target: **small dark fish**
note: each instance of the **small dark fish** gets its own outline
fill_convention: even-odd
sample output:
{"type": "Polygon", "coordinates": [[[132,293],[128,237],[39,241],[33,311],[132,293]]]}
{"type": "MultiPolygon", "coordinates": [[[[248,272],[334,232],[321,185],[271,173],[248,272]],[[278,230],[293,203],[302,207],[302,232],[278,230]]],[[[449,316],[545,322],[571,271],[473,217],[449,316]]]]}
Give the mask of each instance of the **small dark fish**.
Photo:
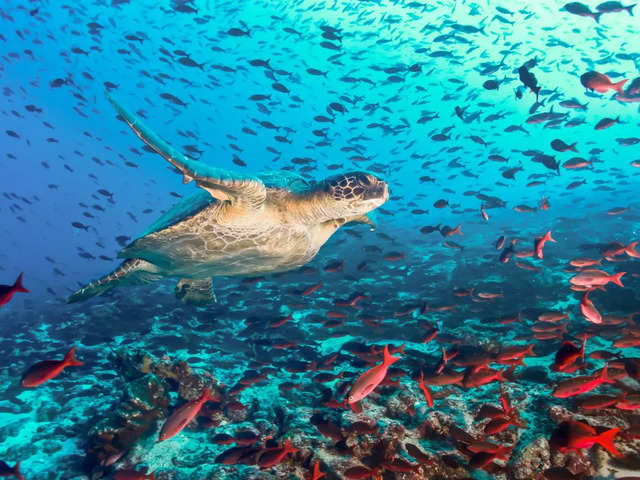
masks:
{"type": "Polygon", "coordinates": [[[521,167],[513,167],[502,172],[502,177],[509,179],[514,179],[514,175],[519,171],[523,170],[523,168],[521,167]]]}
{"type": "Polygon", "coordinates": [[[326,71],[324,72],[320,70],[313,68],[309,68],[305,71],[310,74],[316,76],[322,76],[326,77],[328,72],[326,71]]]}
{"type": "Polygon", "coordinates": [[[576,188],[580,186],[581,185],[586,184],[586,180],[581,180],[583,181],[576,181],[572,182],[567,186],[567,190],[571,190],[576,188]]]}
{"type": "Polygon", "coordinates": [[[577,142],[575,142],[569,145],[559,139],[555,139],[551,142],[551,146],[555,151],[562,152],[570,151],[577,152],[577,150],[575,147],[577,142]]]}
{"type": "Polygon", "coordinates": [[[499,81],[493,80],[488,80],[483,83],[483,87],[487,90],[498,90],[500,85],[499,81]]]}
{"type": "Polygon", "coordinates": [[[269,63],[270,59],[264,60],[259,59],[255,59],[250,61],[249,62],[251,66],[260,67],[271,68],[271,67],[269,63]]]}
{"type": "Polygon", "coordinates": [[[572,2],[564,5],[561,9],[566,11],[574,15],[585,17],[590,17],[599,23],[599,19],[602,13],[595,13],[590,10],[587,6],[579,2],[572,2]]]}
{"type": "Polygon", "coordinates": [[[199,64],[189,57],[180,57],[177,62],[184,66],[191,67],[196,67],[202,69],[200,70],[204,70],[203,65],[204,67],[204,62],[203,64],[199,64]]]}
{"type": "Polygon", "coordinates": [[[618,117],[614,119],[610,118],[604,118],[599,121],[598,122],[594,128],[597,130],[602,130],[610,127],[617,123],[620,124],[619,117],[618,117]]]}
{"type": "Polygon", "coordinates": [[[420,229],[420,232],[424,234],[429,234],[440,230],[440,225],[436,225],[438,226],[425,226],[420,229]]]}
{"type": "Polygon", "coordinates": [[[621,2],[615,1],[607,1],[597,5],[596,9],[601,13],[599,14],[620,12],[626,10],[630,16],[634,16],[632,10],[636,5],[635,3],[627,6],[622,6],[621,2]]]}
{"type": "Polygon", "coordinates": [[[340,46],[336,45],[335,44],[328,41],[324,41],[319,44],[323,47],[323,48],[333,50],[339,51],[341,48],[340,46]]]}
{"type": "Polygon", "coordinates": [[[247,165],[245,162],[236,155],[234,155],[233,158],[233,163],[237,165],[242,167],[246,167],[247,165]]]}
{"type": "Polygon", "coordinates": [[[284,93],[288,93],[290,92],[288,88],[285,86],[277,82],[276,82],[272,84],[272,88],[277,91],[284,93]]]}
{"type": "Polygon", "coordinates": [[[87,231],[88,231],[89,228],[90,227],[80,222],[75,221],[70,224],[75,228],[80,229],[87,231]]]}
{"type": "Polygon", "coordinates": [[[160,94],[161,99],[162,98],[169,101],[174,104],[180,106],[186,106],[187,104],[185,103],[177,97],[169,93],[164,93],[160,94]]]}
{"type": "Polygon", "coordinates": [[[227,32],[228,35],[236,37],[249,36],[250,36],[250,31],[248,30],[244,30],[237,28],[230,28],[227,32]]]}

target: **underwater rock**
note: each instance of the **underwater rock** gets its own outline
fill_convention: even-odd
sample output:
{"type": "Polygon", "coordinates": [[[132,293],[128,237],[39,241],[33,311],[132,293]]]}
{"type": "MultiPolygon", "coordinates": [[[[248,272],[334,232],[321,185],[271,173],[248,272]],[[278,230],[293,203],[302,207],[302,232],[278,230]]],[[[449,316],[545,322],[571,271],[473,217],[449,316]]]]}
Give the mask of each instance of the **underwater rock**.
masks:
{"type": "Polygon", "coordinates": [[[409,394],[401,393],[403,394],[394,395],[388,398],[386,402],[386,416],[397,419],[407,419],[411,416],[409,412],[413,412],[413,406],[416,402],[415,398],[409,394]]]}
{"type": "Polygon", "coordinates": [[[113,407],[114,413],[90,430],[88,444],[86,448],[85,470],[91,472],[104,466],[108,466],[113,459],[132,449],[141,438],[149,434],[155,426],[156,422],[167,414],[169,403],[168,393],[159,379],[150,373],[126,384],[121,400],[113,407]]]}
{"type": "Polygon", "coordinates": [[[246,421],[249,416],[249,410],[247,406],[236,400],[232,399],[225,402],[223,407],[224,413],[230,422],[239,423],[246,421]]]}
{"type": "Polygon", "coordinates": [[[569,421],[574,419],[574,414],[567,409],[559,406],[554,406],[549,409],[549,415],[553,422],[559,425],[561,422],[569,421]]]}
{"type": "Polygon", "coordinates": [[[172,363],[169,358],[165,356],[158,362],[154,362],[151,357],[144,355],[138,370],[144,373],[149,372],[177,387],[177,391],[182,399],[188,401],[193,400],[199,397],[205,387],[212,386],[215,380],[210,374],[205,375],[208,378],[203,378],[199,375],[192,372],[189,365],[183,361],[179,361],[172,363]]]}
{"type": "Polygon", "coordinates": [[[451,427],[455,425],[454,419],[442,412],[438,411],[433,411],[428,414],[427,419],[420,428],[422,437],[426,439],[440,440],[441,441],[448,438],[451,427]]]}
{"type": "Polygon", "coordinates": [[[591,463],[590,456],[581,456],[574,452],[567,454],[556,454],[552,461],[554,466],[565,466],[569,472],[574,475],[592,475],[595,473],[595,469],[591,463]]]}
{"type": "Polygon", "coordinates": [[[544,437],[538,437],[526,446],[514,456],[513,463],[513,477],[517,480],[523,480],[533,478],[541,472],[549,468],[551,454],[548,440],[544,437]]]}
{"type": "MultiPolygon", "coordinates": [[[[143,439],[148,437],[154,431],[158,421],[167,416],[171,402],[168,392],[173,391],[178,393],[180,404],[199,397],[204,388],[208,387],[216,398],[220,398],[221,394],[216,388],[213,377],[209,374],[199,375],[191,371],[189,365],[182,361],[172,362],[165,356],[159,361],[139,351],[131,354],[118,352],[114,363],[121,377],[126,383],[121,397],[113,406],[111,416],[103,420],[90,430],[84,465],[85,471],[92,473],[92,478],[101,478],[105,469],[121,459],[143,439]]],[[[222,420],[222,413],[213,407],[207,407],[203,423],[207,426],[218,425],[222,420]]]]}

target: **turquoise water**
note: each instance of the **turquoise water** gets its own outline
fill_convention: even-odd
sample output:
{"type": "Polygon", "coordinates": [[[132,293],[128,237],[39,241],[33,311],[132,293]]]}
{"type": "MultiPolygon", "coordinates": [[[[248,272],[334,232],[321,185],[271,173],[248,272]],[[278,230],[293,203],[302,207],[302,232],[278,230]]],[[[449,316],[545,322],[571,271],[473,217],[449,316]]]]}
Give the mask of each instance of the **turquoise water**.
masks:
{"type": "MultiPolygon", "coordinates": [[[[148,468],[160,479],[306,478],[317,459],[328,478],[347,478],[350,466],[378,467],[383,478],[524,478],[521,455],[537,438],[549,439],[559,423],[551,408],[579,411],[573,400],[552,397],[550,390],[566,377],[595,374],[606,362],[589,354],[602,350],[615,354],[610,363],[624,379],[588,394],[633,395],[640,386],[624,373],[623,359],[640,357],[640,347],[616,347],[639,338],[638,260],[629,244],[639,239],[638,189],[640,159],[638,18],[626,10],[605,12],[598,20],[570,13],[563,2],[316,2],[118,1],[104,2],[4,2],[0,5],[1,163],[0,284],[10,285],[22,271],[26,289],[0,308],[0,380],[0,460],[20,464],[27,479],[111,478],[119,470],[148,468]],[[352,222],[340,228],[305,267],[252,280],[246,275],[214,278],[215,304],[195,307],[174,297],[176,278],[117,288],[81,303],[64,303],[70,294],[118,267],[117,253],[181,200],[203,190],[188,183],[120,121],[105,92],[175,148],[198,162],[246,177],[268,170],[298,174],[311,192],[327,176],[366,170],[388,184],[389,199],[369,214],[377,230],[352,222]],[[469,466],[471,456],[452,433],[429,434],[423,425],[453,424],[479,438],[483,423],[473,417],[484,403],[499,405],[499,383],[473,388],[432,386],[435,404],[429,408],[418,383],[419,372],[434,373],[442,350],[480,349],[494,369],[496,353],[508,346],[529,344],[535,351],[503,386],[528,426],[487,438],[497,444],[514,445],[514,454],[487,472],[469,466]],[[288,438],[299,451],[272,468],[214,463],[215,458],[233,446],[214,436],[243,430],[257,433],[256,453],[288,438]],[[405,344],[404,354],[389,376],[400,383],[378,389],[363,401],[364,413],[326,406],[329,400],[341,402],[359,375],[382,359],[382,346],[405,344]],[[581,256],[599,260],[606,273],[625,272],[622,288],[612,283],[589,294],[605,322],[589,323],[579,309],[583,294],[570,289],[569,279],[578,272],[568,262],[581,256]],[[180,405],[197,397],[209,383],[222,403],[207,402],[196,422],[171,439],[156,443],[164,419],[180,405]],[[61,359],[72,345],[84,366],[72,367],[34,390],[20,386],[21,375],[37,361],[61,359]],[[393,454],[417,463],[405,446],[410,442],[440,460],[409,473],[396,473],[371,451],[379,438],[393,454]],[[573,374],[549,370],[563,341],[579,343],[587,331],[586,366],[573,374]],[[551,339],[535,338],[533,328],[543,311],[568,312],[567,332],[555,328],[551,339]],[[514,252],[527,250],[550,229],[556,242],[546,242],[543,259],[513,256],[504,264],[498,257],[515,239],[514,252]],[[592,70],[605,75],[614,83],[627,79],[621,93],[588,91],[580,76],[592,70]],[[527,63],[540,89],[539,98],[521,82],[517,69],[527,63]],[[317,415],[329,416],[344,440],[319,432],[317,415]],[[354,420],[378,421],[378,434],[353,434],[354,420]],[[527,123],[530,116],[547,112],[560,114],[555,122],[527,123]],[[237,392],[238,381],[253,375],[263,379],[237,392]],[[576,152],[553,149],[553,140],[575,145],[576,152]],[[373,345],[378,349],[365,360],[353,353],[373,345]],[[325,383],[312,380],[319,373],[342,375],[325,383]],[[144,354],[165,367],[142,368],[144,354]],[[504,324],[497,321],[521,312],[522,322],[504,324]],[[292,313],[292,319],[274,329],[269,324],[292,313]],[[593,128],[605,118],[618,120],[602,130],[593,128]],[[121,456],[111,466],[101,465],[109,455],[121,456]],[[364,294],[352,307],[338,303],[364,294]],[[494,248],[500,236],[507,237],[503,248],[494,248]],[[460,224],[461,234],[443,235],[460,224]],[[332,363],[312,369],[336,353],[332,363]],[[104,432],[121,432],[108,442],[104,432]],[[300,293],[322,282],[309,296],[300,293]],[[424,343],[435,327],[439,335],[424,343]]],[[[578,419],[596,427],[623,428],[615,442],[624,457],[585,471],[596,478],[614,478],[640,471],[637,410],[609,408],[578,419]]],[[[543,474],[551,466],[567,468],[567,460],[554,456],[526,475],[543,474]]],[[[446,368],[461,373],[469,365],[453,358],[446,368]]],[[[617,9],[590,2],[589,12],[617,9]]]]}

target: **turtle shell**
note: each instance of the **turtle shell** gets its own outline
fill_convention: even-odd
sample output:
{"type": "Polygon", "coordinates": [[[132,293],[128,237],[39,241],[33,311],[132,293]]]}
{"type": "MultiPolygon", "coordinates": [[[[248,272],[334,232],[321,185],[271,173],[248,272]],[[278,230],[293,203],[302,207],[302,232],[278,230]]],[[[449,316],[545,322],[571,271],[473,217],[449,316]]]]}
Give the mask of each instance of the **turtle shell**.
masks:
{"type": "Polygon", "coordinates": [[[137,238],[140,238],[167,228],[178,223],[183,220],[192,216],[217,200],[216,200],[206,191],[199,189],[196,193],[185,198],[175,205],[166,213],[156,220],[153,224],[149,226],[145,232],[137,238]]]}
{"type": "MultiPolygon", "coordinates": [[[[166,213],[159,218],[142,233],[138,238],[160,231],[176,224],[194,215],[211,204],[217,201],[206,191],[200,189],[195,193],[185,198],[175,205],[166,213]]],[[[277,188],[290,191],[297,193],[304,193],[312,189],[312,185],[300,176],[292,172],[281,170],[279,171],[267,171],[259,173],[256,177],[268,188],[277,188]]]]}
{"type": "Polygon", "coordinates": [[[296,193],[305,193],[313,189],[314,185],[311,184],[299,175],[293,172],[285,170],[279,170],[275,171],[264,171],[256,175],[258,179],[260,179],[267,188],[277,188],[287,190],[296,193]]]}

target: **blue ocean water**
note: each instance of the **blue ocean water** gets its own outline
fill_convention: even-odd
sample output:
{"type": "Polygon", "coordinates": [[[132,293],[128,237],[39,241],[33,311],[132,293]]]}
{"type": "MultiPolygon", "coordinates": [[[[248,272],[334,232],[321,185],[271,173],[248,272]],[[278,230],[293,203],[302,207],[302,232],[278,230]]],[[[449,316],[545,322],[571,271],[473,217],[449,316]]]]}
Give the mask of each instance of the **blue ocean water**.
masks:
{"type": "Polygon", "coordinates": [[[640,141],[638,20],[631,5],[614,3],[340,1],[256,2],[181,1],[9,2],[0,3],[1,165],[0,284],[11,285],[22,271],[26,288],[1,307],[0,460],[19,466],[27,479],[114,478],[130,469],[154,471],[157,479],[310,478],[316,460],[327,478],[562,478],[616,478],[640,473],[637,359],[640,355],[638,269],[640,141]],[[119,119],[106,94],[194,163],[222,169],[239,179],[267,170],[298,175],[308,193],[320,190],[325,177],[366,170],[388,185],[389,199],[369,213],[376,230],[355,222],[340,227],[307,265],[284,273],[215,277],[216,304],[185,304],[173,294],[179,275],[145,285],[123,285],[81,303],[65,303],[73,292],[119,267],[118,253],[175,205],[195,194],[207,205],[213,202],[195,182],[183,184],[181,175],[119,119]],[[621,428],[615,442],[622,455],[618,460],[594,447],[582,461],[546,442],[567,419],[597,428],[621,428]],[[555,398],[551,392],[566,378],[597,374],[606,362],[614,380],[578,397],[606,394],[616,401],[587,415],[574,398],[555,398]],[[405,348],[381,385],[353,411],[343,401],[359,376],[381,361],[383,345],[405,348]],[[156,442],[164,421],[179,406],[196,399],[208,384],[219,401],[206,403],[195,422],[170,440],[156,442]],[[62,359],[72,345],[84,365],[70,368],[35,389],[21,386],[22,374],[38,361],[62,359]],[[500,394],[508,396],[522,422],[487,437],[481,407],[500,404],[500,394]],[[589,267],[624,277],[588,294],[601,321],[586,304],[583,284],[571,289],[570,279],[589,267]],[[565,373],[549,370],[564,341],[579,347],[586,333],[585,364],[565,373]],[[504,370],[506,381],[465,388],[463,379],[490,369],[504,370]],[[514,371],[496,360],[513,345],[534,345],[514,371]],[[288,438],[296,449],[274,467],[258,468],[278,447],[288,438]],[[493,455],[492,447],[473,443],[485,440],[514,450],[478,469],[478,454],[493,455]],[[421,371],[435,400],[430,408],[418,381],[421,371]],[[420,461],[406,444],[420,447],[433,461],[420,461]],[[542,259],[531,251],[549,230],[542,259]],[[550,310],[567,313],[544,323],[539,317],[550,310]],[[235,446],[236,463],[217,457],[235,446]],[[453,386],[439,386],[445,375],[461,377],[453,386]],[[442,347],[451,359],[441,368],[442,347]],[[362,433],[364,420],[376,433],[362,433]]]}

